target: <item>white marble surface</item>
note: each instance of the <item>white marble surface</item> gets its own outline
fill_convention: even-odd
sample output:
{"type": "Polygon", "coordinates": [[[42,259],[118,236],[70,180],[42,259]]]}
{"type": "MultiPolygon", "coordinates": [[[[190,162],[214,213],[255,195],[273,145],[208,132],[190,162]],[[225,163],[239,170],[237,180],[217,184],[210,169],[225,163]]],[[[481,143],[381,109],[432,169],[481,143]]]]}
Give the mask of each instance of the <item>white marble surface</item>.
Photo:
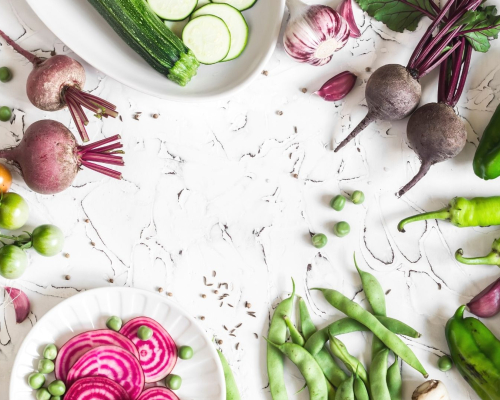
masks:
{"type": "MultiPolygon", "coordinates": [[[[193,315],[206,318],[200,324],[221,341],[245,399],[270,399],[265,364],[265,336],[273,306],[291,289],[290,276],[295,278],[298,294],[307,298],[319,327],[341,316],[307,288],[319,285],[337,288],[364,304],[364,295],[351,261],[356,250],[361,267],[374,273],[387,291],[388,313],[411,324],[423,333],[422,339],[407,341],[434,378],[445,381],[454,399],[478,399],[455,370],[442,374],[436,367],[437,357],[447,351],[443,326],[455,310],[499,275],[496,267],[458,265],[452,254],[461,246],[467,254],[478,255],[488,252],[493,239],[499,236],[497,228],[459,229],[445,222],[410,225],[406,234],[397,233],[396,224],[401,218],[418,211],[442,208],[453,196],[498,195],[498,181],[484,182],[473,175],[471,161],[480,136],[500,99],[500,41],[485,55],[474,55],[472,71],[458,111],[468,129],[468,143],[459,157],[434,167],[425,179],[400,200],[394,194],[414,174],[420,163],[405,141],[405,122],[375,124],[338,155],[331,148],[342,139],[365,112],[363,95],[369,67],[373,69],[388,62],[406,63],[425,26],[414,33],[397,34],[355,10],[364,35],[360,39],[350,41],[328,66],[321,68],[300,65],[287,58],[280,43],[266,70],[247,90],[225,101],[195,105],[169,102],[146,96],[106,77],[85,63],[89,78],[86,88],[116,104],[124,120],[92,121],[88,129],[92,140],[120,133],[127,150],[123,181],[114,181],[87,170],[81,172],[71,188],[56,196],[41,196],[29,191],[17,173],[12,189],[25,197],[31,206],[30,227],[46,221],[61,226],[66,236],[66,251],[71,257],[43,258],[30,252],[30,269],[17,282],[0,281],[24,289],[32,303],[32,312],[26,322],[16,326],[12,307],[0,293],[0,400],[6,400],[11,368],[22,339],[41,316],[64,299],[86,289],[109,286],[132,286],[154,291],[160,287],[193,315]],[[325,80],[347,68],[360,76],[356,87],[344,102],[328,103],[311,93],[325,80]],[[348,205],[340,215],[327,206],[332,195],[363,189],[367,198],[363,206],[348,205]],[[331,234],[333,224],[340,219],[350,222],[353,231],[341,240],[331,234]],[[329,244],[319,251],[310,245],[310,232],[327,232],[329,244]],[[214,295],[203,282],[203,276],[211,283],[228,282],[229,288],[214,295]],[[219,294],[228,292],[230,296],[220,306],[219,294]],[[258,318],[247,315],[247,300],[258,318]],[[222,326],[230,330],[243,322],[232,337],[222,326]],[[150,117],[154,112],[162,115],[156,120],[150,117]],[[142,111],[139,122],[132,117],[142,111]]],[[[73,127],[67,110],[51,114],[36,110],[27,100],[23,84],[31,69],[27,61],[0,42],[0,64],[12,67],[16,79],[0,86],[0,104],[15,108],[13,123],[0,123],[0,146],[18,143],[25,127],[42,118],[53,118],[73,127]]],[[[0,0],[0,28],[38,55],[47,55],[52,51],[73,55],[36,17],[23,0],[0,0]]],[[[368,361],[370,335],[353,334],[343,338],[352,353],[368,361]]],[[[303,383],[297,369],[287,366],[290,398],[307,398],[307,392],[293,396],[303,383]]],[[[423,379],[407,366],[403,366],[405,399],[423,379]]],[[[433,101],[436,95],[435,74],[423,80],[425,101],[433,101]]],[[[486,322],[500,336],[500,317],[486,322]]]]}

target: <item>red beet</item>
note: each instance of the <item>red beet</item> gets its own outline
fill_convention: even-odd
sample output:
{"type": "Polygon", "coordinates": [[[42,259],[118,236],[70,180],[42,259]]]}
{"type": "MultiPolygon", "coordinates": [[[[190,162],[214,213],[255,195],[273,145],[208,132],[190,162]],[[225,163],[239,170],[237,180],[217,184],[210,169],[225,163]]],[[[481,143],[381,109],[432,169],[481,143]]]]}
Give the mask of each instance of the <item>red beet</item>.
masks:
{"type": "Polygon", "coordinates": [[[137,400],[179,400],[179,398],[173,392],[168,389],[164,387],[156,387],[145,390],[137,400]]]}
{"type": "Polygon", "coordinates": [[[83,166],[117,179],[121,179],[121,173],[97,164],[102,163],[117,165],[123,165],[123,157],[114,153],[122,153],[117,150],[123,146],[116,141],[121,137],[117,135],[85,146],[79,146],[71,132],[59,122],[51,120],[41,120],[31,125],[26,131],[20,144],[16,147],[8,149],[0,150],[0,157],[14,162],[20,169],[26,183],[33,191],[43,194],[53,194],[58,193],[70,186],[79,170],[83,166]],[[106,146],[105,145],[112,142],[116,142],[106,146]]]}
{"type": "Polygon", "coordinates": [[[109,379],[102,377],[89,377],[87,378],[83,378],[77,381],[69,390],[64,397],[65,400],[130,400],[128,393],[120,385],[109,379]]]}

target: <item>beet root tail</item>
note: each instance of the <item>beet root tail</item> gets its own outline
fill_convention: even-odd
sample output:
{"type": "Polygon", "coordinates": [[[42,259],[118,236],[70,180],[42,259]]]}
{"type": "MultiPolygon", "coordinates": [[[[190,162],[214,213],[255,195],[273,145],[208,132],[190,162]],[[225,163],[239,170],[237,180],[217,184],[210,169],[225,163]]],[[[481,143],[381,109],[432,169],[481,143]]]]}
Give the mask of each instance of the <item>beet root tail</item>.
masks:
{"type": "Polygon", "coordinates": [[[422,179],[427,173],[432,165],[432,163],[428,162],[426,163],[422,163],[422,164],[418,172],[411,181],[406,184],[397,194],[398,197],[400,197],[406,193],[422,179]]]}
{"type": "Polygon", "coordinates": [[[361,132],[373,122],[377,120],[378,116],[372,112],[368,112],[368,113],[365,117],[347,137],[335,148],[334,152],[337,152],[350,142],[353,139],[361,132]]]}
{"type": "Polygon", "coordinates": [[[34,65],[39,64],[42,60],[38,57],[31,53],[25,50],[20,46],[6,34],[1,30],[0,31],[0,37],[1,37],[17,52],[23,56],[34,65]]]}

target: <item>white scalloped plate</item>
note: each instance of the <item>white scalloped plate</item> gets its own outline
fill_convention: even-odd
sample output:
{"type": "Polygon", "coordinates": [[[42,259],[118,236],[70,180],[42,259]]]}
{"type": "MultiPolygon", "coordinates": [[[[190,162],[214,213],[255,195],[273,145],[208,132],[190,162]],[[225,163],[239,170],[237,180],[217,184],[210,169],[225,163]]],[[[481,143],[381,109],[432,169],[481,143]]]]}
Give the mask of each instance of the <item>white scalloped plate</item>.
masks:
{"type": "Polygon", "coordinates": [[[18,353],[13,367],[10,385],[10,400],[35,400],[35,393],[27,383],[27,377],[35,369],[44,347],[49,343],[55,343],[59,348],[72,337],[85,331],[104,328],[106,319],[111,315],[120,316],[125,322],[135,317],[144,316],[153,318],[166,328],[178,346],[189,345],[194,349],[194,357],[189,360],[178,360],[174,372],[183,378],[182,388],[175,393],[183,400],[225,400],[225,384],[223,372],[218,356],[210,338],[194,319],[177,305],[163,296],[134,288],[102,288],[86,291],[67,299],[55,307],[39,320],[25,339],[18,353]]]}

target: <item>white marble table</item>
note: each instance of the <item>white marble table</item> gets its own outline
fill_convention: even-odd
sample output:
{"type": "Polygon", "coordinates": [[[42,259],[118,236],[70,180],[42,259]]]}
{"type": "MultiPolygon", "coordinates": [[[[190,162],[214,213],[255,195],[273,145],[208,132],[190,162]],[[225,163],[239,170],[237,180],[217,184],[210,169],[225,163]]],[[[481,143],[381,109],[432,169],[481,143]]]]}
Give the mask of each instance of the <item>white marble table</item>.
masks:
{"type": "MultiPolygon", "coordinates": [[[[418,159],[408,147],[404,134],[405,122],[375,124],[339,154],[331,149],[365,113],[363,90],[371,69],[392,61],[405,64],[424,27],[416,33],[396,34],[355,10],[362,27],[363,37],[350,41],[328,66],[321,68],[300,65],[287,58],[280,43],[266,69],[269,74],[260,76],[248,89],[224,101],[192,105],[159,100],[130,89],[86,65],[89,77],[86,88],[116,104],[124,120],[92,121],[88,128],[92,140],[119,133],[126,147],[124,181],[114,181],[87,170],[81,172],[71,188],[55,196],[41,196],[30,191],[16,173],[13,190],[26,197],[31,209],[30,227],[46,221],[60,226],[65,233],[67,258],[62,255],[49,259],[30,253],[30,268],[14,285],[26,291],[33,305],[29,320],[16,326],[13,309],[0,292],[0,400],[7,400],[11,367],[22,340],[39,318],[64,299],[93,287],[130,286],[173,293],[172,299],[200,318],[201,325],[218,339],[231,364],[244,399],[270,399],[265,364],[265,336],[273,306],[291,289],[290,276],[296,280],[298,294],[307,298],[319,327],[341,316],[307,288],[320,285],[337,288],[362,303],[366,303],[351,258],[355,250],[361,267],[375,273],[387,291],[388,313],[407,322],[424,334],[421,339],[408,342],[432,375],[446,383],[453,399],[478,399],[455,370],[443,374],[436,367],[437,357],[447,351],[443,325],[460,304],[464,303],[500,274],[496,267],[458,265],[452,254],[461,246],[468,255],[487,253],[498,229],[457,229],[448,223],[432,221],[411,226],[406,234],[397,233],[396,224],[401,218],[418,211],[442,208],[455,195],[470,196],[499,194],[498,181],[483,182],[472,173],[471,162],[480,135],[500,100],[500,41],[485,55],[475,55],[467,88],[457,109],[468,129],[468,142],[463,152],[453,160],[436,166],[409,194],[399,200],[394,194],[419,168],[418,159]],[[327,79],[347,68],[360,76],[356,87],[344,103],[328,103],[311,93],[327,79]],[[365,191],[367,201],[361,206],[348,205],[340,215],[327,207],[331,196],[357,189],[365,191]],[[340,219],[350,222],[352,230],[349,236],[340,240],[331,233],[333,224],[340,219]],[[310,232],[328,233],[329,245],[319,251],[310,245],[310,232]],[[229,284],[216,295],[204,283],[203,275],[209,282],[229,284]],[[247,315],[246,301],[257,318],[247,315]],[[229,293],[220,308],[219,295],[229,293]],[[233,337],[228,333],[241,322],[233,337]],[[139,120],[134,119],[135,112],[143,112],[139,120]]],[[[0,41],[0,65],[9,65],[16,74],[14,81],[0,86],[0,104],[15,108],[13,123],[0,123],[0,146],[15,145],[22,136],[25,127],[42,118],[56,119],[75,129],[66,110],[53,114],[38,111],[28,101],[23,87],[31,65],[0,41]]],[[[23,0],[0,0],[0,28],[38,55],[55,52],[75,55],[39,21],[23,0]]],[[[343,338],[353,354],[368,362],[370,335],[353,334],[343,338]]],[[[423,379],[407,366],[403,366],[405,399],[423,379]]],[[[288,366],[289,394],[293,393],[304,384],[296,368],[288,366]]],[[[436,95],[435,74],[423,80],[425,101],[433,101],[436,95]]],[[[486,322],[500,336],[500,317],[486,322]]],[[[307,398],[307,392],[290,398],[307,398]]]]}

